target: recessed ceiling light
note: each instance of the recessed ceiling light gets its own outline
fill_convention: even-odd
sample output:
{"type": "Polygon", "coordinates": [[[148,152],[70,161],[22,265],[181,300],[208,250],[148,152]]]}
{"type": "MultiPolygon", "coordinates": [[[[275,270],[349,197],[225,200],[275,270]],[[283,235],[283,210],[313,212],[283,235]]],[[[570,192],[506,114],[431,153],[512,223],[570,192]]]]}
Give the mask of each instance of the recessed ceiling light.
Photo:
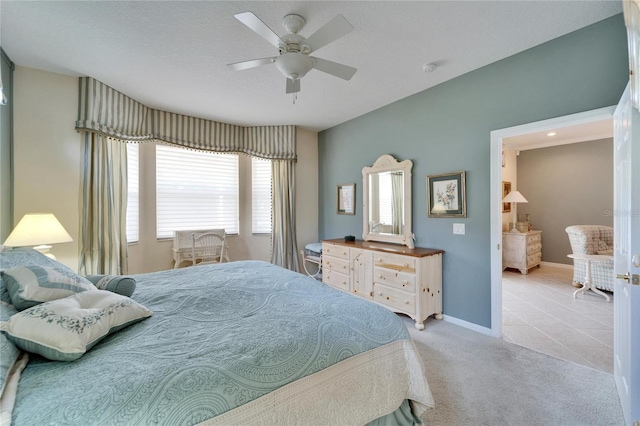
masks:
{"type": "Polygon", "coordinates": [[[547,133],[547,136],[551,137],[556,135],[556,132],[551,132],[547,133]]]}

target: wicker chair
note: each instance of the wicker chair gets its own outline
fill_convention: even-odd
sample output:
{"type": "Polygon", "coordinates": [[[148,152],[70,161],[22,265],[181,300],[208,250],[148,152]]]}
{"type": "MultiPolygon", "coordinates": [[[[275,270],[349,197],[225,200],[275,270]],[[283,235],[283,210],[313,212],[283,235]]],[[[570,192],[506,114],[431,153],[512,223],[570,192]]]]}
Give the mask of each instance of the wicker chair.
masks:
{"type": "MultiPolygon", "coordinates": [[[[607,226],[597,225],[576,225],[570,226],[565,229],[568,235],[573,254],[604,255],[613,255],[613,228],[607,226]]],[[[592,263],[591,268],[591,280],[595,287],[602,290],[613,292],[614,284],[613,258],[608,262],[602,262],[592,263]]],[[[584,260],[574,259],[574,269],[573,282],[579,284],[584,284],[586,273],[586,263],[584,260]]]]}

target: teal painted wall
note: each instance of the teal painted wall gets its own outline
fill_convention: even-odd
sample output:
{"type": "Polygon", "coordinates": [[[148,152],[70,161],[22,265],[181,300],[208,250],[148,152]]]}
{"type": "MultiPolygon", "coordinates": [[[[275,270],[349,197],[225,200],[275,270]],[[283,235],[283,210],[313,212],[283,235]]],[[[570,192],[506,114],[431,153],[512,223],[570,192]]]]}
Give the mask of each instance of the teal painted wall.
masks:
{"type": "Polygon", "coordinates": [[[319,133],[319,238],[336,238],[351,234],[362,237],[362,168],[372,164],[381,154],[390,154],[400,160],[409,159],[413,160],[413,225],[417,246],[445,249],[443,276],[444,314],[486,327],[491,327],[490,242],[489,200],[490,186],[490,131],[617,104],[628,80],[628,61],[625,29],[622,14],[613,17],[479,69],[319,133]],[[467,217],[462,219],[428,218],[426,211],[426,175],[466,170],[467,217]],[[336,184],[357,182],[356,203],[356,216],[336,215],[336,184]],[[452,235],[452,223],[466,223],[466,235],[452,235]]]}

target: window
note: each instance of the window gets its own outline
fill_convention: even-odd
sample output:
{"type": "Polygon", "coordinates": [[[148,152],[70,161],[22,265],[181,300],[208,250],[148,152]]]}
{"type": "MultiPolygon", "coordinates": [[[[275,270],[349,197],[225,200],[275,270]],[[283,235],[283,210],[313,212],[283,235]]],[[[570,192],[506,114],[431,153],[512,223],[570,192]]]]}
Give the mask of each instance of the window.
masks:
{"type": "Polygon", "coordinates": [[[270,234],[272,229],[272,184],[271,161],[252,157],[252,233],[257,234],[270,234]]]}
{"type": "Polygon", "coordinates": [[[156,190],[157,238],[171,238],[175,230],[224,228],[228,234],[239,234],[239,195],[238,172],[238,154],[220,154],[196,151],[158,144],[156,148],[156,190]]]}
{"type": "Polygon", "coordinates": [[[128,181],[126,215],[126,237],[128,243],[139,242],[139,153],[139,145],[132,143],[126,143],[127,155],[127,169],[128,181]]]}
{"type": "Polygon", "coordinates": [[[387,225],[391,225],[393,222],[393,197],[392,188],[391,173],[379,173],[379,213],[380,223],[387,225]]]}

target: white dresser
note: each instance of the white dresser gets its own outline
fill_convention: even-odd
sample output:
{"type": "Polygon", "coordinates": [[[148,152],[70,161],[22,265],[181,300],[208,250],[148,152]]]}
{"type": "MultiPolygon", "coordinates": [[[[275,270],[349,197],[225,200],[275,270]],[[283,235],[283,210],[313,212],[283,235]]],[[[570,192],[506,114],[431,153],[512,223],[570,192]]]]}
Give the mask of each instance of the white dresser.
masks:
{"type": "Polygon", "coordinates": [[[504,232],[503,237],[502,263],[503,269],[510,268],[519,269],[522,274],[527,274],[528,270],[536,266],[540,265],[541,261],[542,247],[541,235],[542,231],[532,231],[526,233],[504,232]]]}
{"type": "Polygon", "coordinates": [[[342,239],[323,240],[322,260],[323,282],[341,290],[376,302],[395,312],[403,313],[415,320],[417,329],[424,330],[424,322],[431,315],[435,314],[435,319],[442,319],[442,250],[422,248],[417,247],[412,249],[402,245],[362,241],[346,242],[342,239]]]}

